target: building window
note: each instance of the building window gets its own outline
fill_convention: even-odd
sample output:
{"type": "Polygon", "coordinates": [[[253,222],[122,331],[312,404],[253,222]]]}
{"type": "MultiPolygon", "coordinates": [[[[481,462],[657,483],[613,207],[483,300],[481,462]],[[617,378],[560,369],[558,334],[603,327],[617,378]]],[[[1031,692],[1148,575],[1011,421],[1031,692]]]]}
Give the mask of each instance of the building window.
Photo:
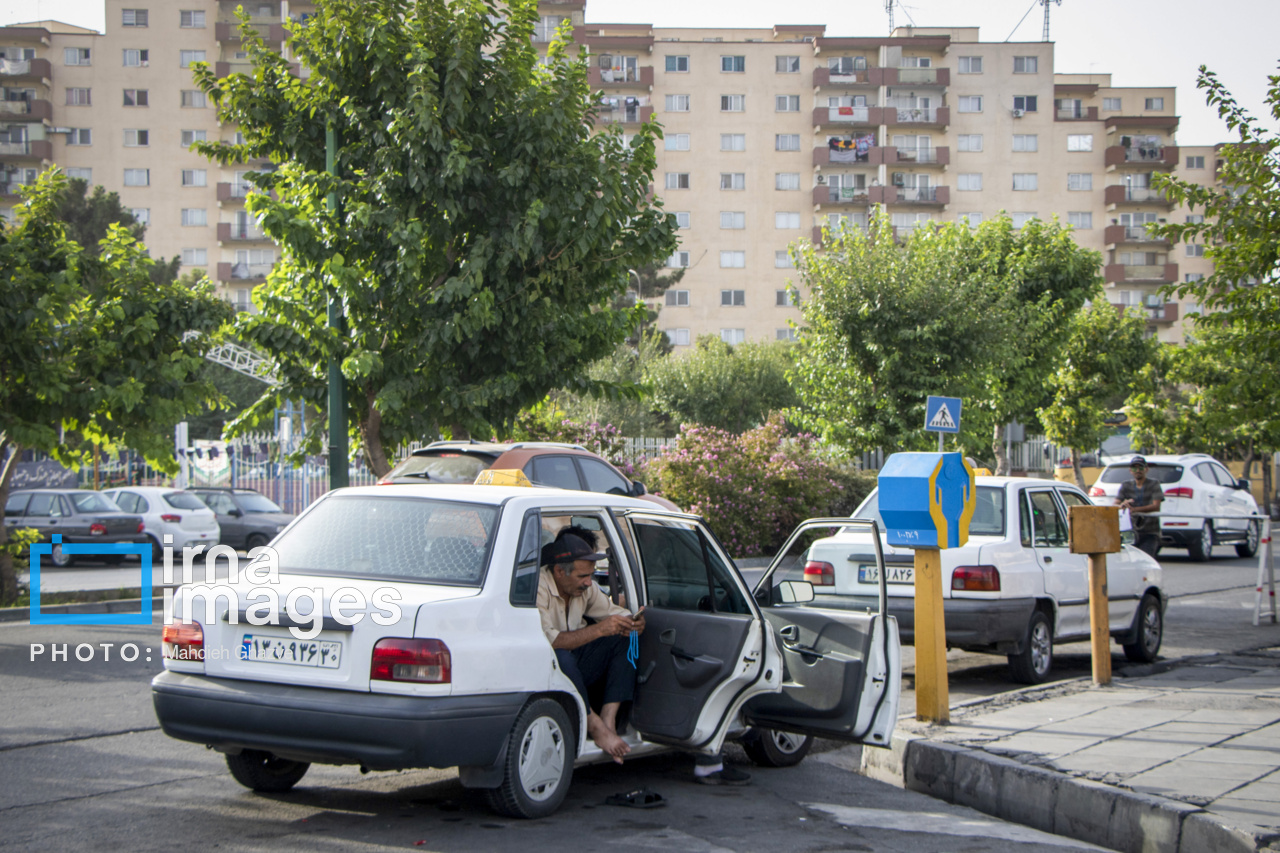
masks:
{"type": "Polygon", "coordinates": [[[775,70],[779,73],[799,73],[800,69],[800,56],[775,56],[775,70]]]}
{"type": "Polygon", "coordinates": [[[1024,112],[1033,112],[1037,111],[1037,96],[1031,95],[1014,96],[1014,110],[1020,110],[1024,112]]]}
{"type": "Polygon", "coordinates": [[[206,141],[207,137],[206,131],[202,130],[181,130],[181,143],[182,147],[187,148],[198,141],[206,141]]]}
{"type": "Polygon", "coordinates": [[[1122,99],[1117,97],[1103,97],[1103,111],[1122,111],[1122,99]]]}
{"type": "Polygon", "coordinates": [[[207,186],[207,170],[203,169],[187,169],[181,171],[181,184],[185,187],[202,187],[207,186]]]}
{"type": "Polygon", "coordinates": [[[969,212],[967,213],[962,213],[958,215],[958,221],[964,222],[971,227],[975,227],[982,222],[982,212],[969,212]]]}
{"type": "Polygon", "coordinates": [[[775,97],[775,112],[800,112],[800,97],[797,95],[779,95],[775,97]]]}
{"type": "Polygon", "coordinates": [[[129,211],[137,223],[144,225],[149,225],[151,220],[149,208],[133,208],[129,211]]]}
{"type": "Polygon", "coordinates": [[[669,55],[665,57],[665,72],[687,73],[689,70],[689,57],[686,55],[669,55]]]}
{"type": "Polygon", "coordinates": [[[677,228],[682,229],[688,229],[690,226],[690,213],[686,211],[680,212],[673,212],[677,222],[677,228]]]}
{"type": "Polygon", "coordinates": [[[720,173],[720,190],[745,190],[745,173],[720,173]]]}
{"type": "Polygon", "coordinates": [[[720,110],[724,112],[743,112],[745,109],[745,95],[722,95],[720,98],[720,110]]]}
{"type": "Polygon", "coordinates": [[[723,307],[740,307],[745,306],[745,290],[733,290],[725,289],[721,291],[721,300],[720,305],[723,307]]]}
{"type": "Polygon", "coordinates": [[[1087,152],[1093,150],[1093,138],[1092,134],[1072,134],[1067,136],[1067,150],[1070,152],[1087,152]]]}
{"type": "Polygon", "coordinates": [[[775,293],[776,300],[775,304],[779,307],[793,307],[797,304],[793,297],[792,292],[788,289],[777,289],[775,293]]]}
{"type": "Polygon", "coordinates": [[[1037,173],[1013,173],[1013,190],[1018,191],[1034,191],[1038,189],[1038,178],[1037,173]]]}
{"type": "Polygon", "coordinates": [[[181,95],[181,107],[202,108],[206,107],[207,102],[205,92],[198,90],[182,90],[181,95]]]}
{"type": "Polygon", "coordinates": [[[123,66],[128,67],[145,67],[149,65],[149,50],[143,49],[125,49],[122,51],[123,61],[123,66]]]}
{"type": "Polygon", "coordinates": [[[745,56],[721,56],[721,71],[727,73],[741,73],[745,72],[745,56]]]}
{"type": "Polygon", "coordinates": [[[92,183],[92,168],[84,168],[68,167],[65,172],[68,179],[78,179],[86,181],[88,183],[92,183]]]}
{"type": "Polygon", "coordinates": [[[745,340],[745,329],[721,329],[720,331],[721,340],[728,344],[733,345],[742,344],[745,340]]]}
{"type": "Polygon", "coordinates": [[[720,228],[736,230],[739,229],[745,229],[745,212],[722,211],[720,214],[720,228]]]}
{"type": "Polygon", "coordinates": [[[149,169],[125,169],[123,182],[125,186],[149,186],[149,169]]]}
{"type": "Polygon", "coordinates": [[[181,209],[181,222],[182,226],[194,227],[207,226],[207,211],[204,209],[181,209]]]}
{"type": "Polygon", "coordinates": [[[1092,173],[1068,173],[1068,185],[1067,189],[1070,191],[1092,191],[1092,173]]]}
{"type": "Polygon", "coordinates": [[[143,107],[148,106],[148,90],[142,89],[125,89],[123,92],[123,106],[130,107],[143,107]]]}
{"type": "Polygon", "coordinates": [[[203,248],[184,248],[182,251],[182,264],[186,266],[207,266],[207,250],[203,248]]]}
{"type": "Polygon", "coordinates": [[[70,47],[64,49],[64,64],[68,66],[86,66],[91,65],[91,50],[87,48],[70,47]]]}
{"type": "Polygon", "coordinates": [[[1013,134],[1013,152],[1034,152],[1038,150],[1038,135],[1034,134],[1013,134]]]}
{"type": "Polygon", "coordinates": [[[87,146],[92,144],[92,130],[89,128],[72,128],[66,136],[66,144],[70,146],[87,146]]]}
{"type": "Polygon", "coordinates": [[[957,191],[982,191],[982,173],[962,173],[957,176],[957,191]]]}
{"type": "Polygon", "coordinates": [[[127,147],[144,147],[149,146],[149,131],[145,129],[124,129],[124,145],[127,147]]]}
{"type": "Polygon", "coordinates": [[[668,290],[665,294],[665,305],[672,307],[686,307],[690,305],[690,290],[668,290]]]}
{"type": "Polygon", "coordinates": [[[1205,251],[1205,246],[1202,244],[1187,243],[1186,248],[1186,256],[1190,258],[1195,257],[1204,257],[1205,251]]]}
{"type": "Polygon", "coordinates": [[[983,134],[962,134],[958,136],[958,150],[962,152],[979,152],[983,150],[983,134]]]}
{"type": "Polygon", "coordinates": [[[782,151],[800,151],[800,134],[775,134],[775,150],[782,151]]]}
{"type": "Polygon", "coordinates": [[[720,150],[725,151],[745,151],[745,134],[721,134],[720,139],[720,150]]]}
{"type": "Polygon", "coordinates": [[[720,268],[745,268],[745,251],[720,251],[720,268]]]}
{"type": "Polygon", "coordinates": [[[689,112],[690,108],[690,95],[665,95],[665,111],[670,112],[689,112]]]}
{"type": "Polygon", "coordinates": [[[672,151],[686,151],[690,150],[690,135],[686,133],[681,134],[668,134],[665,136],[664,143],[665,150],[672,151]]]}
{"type": "Polygon", "coordinates": [[[1201,214],[1190,214],[1186,216],[1186,223],[1191,224],[1199,224],[1204,222],[1204,216],[1201,214]]]}
{"type": "Polygon", "coordinates": [[[690,189],[690,173],[673,173],[669,172],[665,174],[665,188],[669,190],[678,189],[690,189]]]}
{"type": "Polygon", "coordinates": [[[205,62],[207,53],[203,50],[180,50],[180,68],[189,68],[193,62],[205,62]]]}
{"type": "Polygon", "coordinates": [[[978,74],[982,73],[982,61],[984,59],[980,56],[958,56],[957,71],[961,74],[978,74]]]}
{"type": "Polygon", "coordinates": [[[1205,160],[1204,156],[1188,156],[1186,159],[1186,169],[1203,169],[1205,165],[1205,160]]]}
{"type": "Polygon", "coordinates": [[[91,105],[91,88],[66,88],[66,105],[84,106],[91,105]]]}
{"type": "Polygon", "coordinates": [[[676,251],[667,261],[666,266],[669,268],[686,268],[690,266],[690,253],[687,251],[676,251]]]}
{"type": "Polygon", "coordinates": [[[122,9],[122,27],[146,28],[148,25],[148,9],[122,9]]]}
{"type": "Polygon", "coordinates": [[[1149,111],[1162,111],[1164,108],[1164,97],[1154,97],[1152,98],[1146,98],[1144,104],[1144,110],[1149,111]]]}
{"type": "Polygon", "coordinates": [[[1037,218],[1037,214],[1033,212],[1013,212],[1011,215],[1012,226],[1016,229],[1020,229],[1024,226],[1031,220],[1037,218]]]}
{"type": "Polygon", "coordinates": [[[180,28],[206,28],[206,13],[201,10],[184,10],[180,12],[180,28]]]}
{"type": "Polygon", "coordinates": [[[690,330],[686,328],[678,328],[676,329],[668,329],[664,330],[669,342],[674,346],[688,346],[690,343],[690,330]]]}
{"type": "MultiPolygon", "coordinates": [[[[784,269],[790,269],[795,267],[787,250],[777,250],[775,253],[775,268],[784,269]]],[[[778,291],[783,294],[786,291],[778,291]]]]}
{"type": "Polygon", "coordinates": [[[800,229],[800,214],[797,212],[775,212],[775,229],[781,230],[800,229]]]}
{"type": "Polygon", "coordinates": [[[958,112],[963,113],[981,113],[983,110],[983,100],[982,96],[960,96],[958,99],[958,112]]]}
{"type": "Polygon", "coordinates": [[[1014,73],[1038,73],[1038,57],[1034,56],[1014,56],[1014,73]]]}
{"type": "Polygon", "coordinates": [[[1077,230],[1088,230],[1092,229],[1092,212],[1068,212],[1068,224],[1077,230]]]}
{"type": "Polygon", "coordinates": [[[775,190],[800,190],[800,178],[799,173],[776,173],[775,178],[775,190]]]}

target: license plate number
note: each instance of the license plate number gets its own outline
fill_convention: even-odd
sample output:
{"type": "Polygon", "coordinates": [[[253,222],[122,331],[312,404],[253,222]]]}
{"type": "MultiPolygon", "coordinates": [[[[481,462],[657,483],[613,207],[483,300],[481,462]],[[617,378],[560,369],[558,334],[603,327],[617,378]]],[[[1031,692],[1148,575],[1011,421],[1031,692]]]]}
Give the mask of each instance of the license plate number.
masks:
{"type": "Polygon", "coordinates": [[[333,641],[285,639],[263,636],[256,636],[247,634],[243,636],[240,651],[240,659],[252,661],[324,668],[339,668],[342,643],[333,641]]]}
{"type": "MultiPolygon", "coordinates": [[[[909,565],[888,565],[886,569],[886,582],[890,584],[910,584],[914,582],[914,567],[909,565]]],[[[874,565],[860,565],[858,569],[858,578],[860,583],[879,583],[878,567],[874,565]]]]}

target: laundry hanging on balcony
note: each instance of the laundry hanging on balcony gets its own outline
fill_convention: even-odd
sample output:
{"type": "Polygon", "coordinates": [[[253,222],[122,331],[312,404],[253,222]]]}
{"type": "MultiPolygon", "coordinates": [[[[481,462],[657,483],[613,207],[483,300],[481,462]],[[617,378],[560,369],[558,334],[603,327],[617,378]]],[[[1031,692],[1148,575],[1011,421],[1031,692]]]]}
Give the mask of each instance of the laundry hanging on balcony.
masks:
{"type": "Polygon", "coordinates": [[[846,139],[836,137],[829,140],[829,162],[868,162],[871,148],[875,146],[876,139],[875,134],[859,134],[846,139]]]}

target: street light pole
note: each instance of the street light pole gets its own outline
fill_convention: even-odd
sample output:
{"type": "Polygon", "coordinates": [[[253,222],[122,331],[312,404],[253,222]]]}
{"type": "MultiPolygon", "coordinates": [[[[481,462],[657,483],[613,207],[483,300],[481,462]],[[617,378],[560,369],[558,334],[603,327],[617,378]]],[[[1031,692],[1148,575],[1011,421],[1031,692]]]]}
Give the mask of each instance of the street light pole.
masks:
{"type": "MultiPolygon", "coordinates": [[[[349,483],[348,459],[349,453],[348,440],[346,391],[339,358],[331,357],[328,364],[329,455],[329,488],[334,489],[346,487],[349,483]]],[[[328,317],[328,327],[341,333],[343,326],[343,307],[335,288],[331,288],[329,294],[328,317]]],[[[336,163],[337,133],[331,118],[326,128],[326,171],[332,175],[337,176],[336,163]]],[[[327,207],[331,214],[336,214],[339,209],[337,194],[333,191],[327,195],[327,207]]]]}

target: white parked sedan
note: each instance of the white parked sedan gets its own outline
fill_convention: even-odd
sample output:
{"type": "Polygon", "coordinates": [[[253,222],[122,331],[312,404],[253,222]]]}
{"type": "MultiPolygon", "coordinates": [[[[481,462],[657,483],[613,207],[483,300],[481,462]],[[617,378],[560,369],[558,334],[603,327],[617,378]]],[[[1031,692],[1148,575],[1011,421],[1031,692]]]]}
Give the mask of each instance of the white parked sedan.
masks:
{"type": "Polygon", "coordinates": [[[214,512],[196,494],[168,487],[129,486],[105,491],[106,495],[125,511],[142,517],[145,533],[152,543],[154,561],[161,557],[165,534],[173,536],[170,545],[173,549],[175,566],[181,566],[183,547],[202,545],[207,550],[220,543],[220,529],[214,512]]]}
{"type": "MultiPolygon", "coordinates": [[[[1091,503],[1084,493],[1073,485],[1036,479],[977,476],[977,503],[966,546],[940,551],[947,647],[1007,655],[1014,681],[1037,684],[1047,678],[1052,665],[1054,643],[1088,639],[1090,633],[1088,557],[1069,552],[1068,507],[1091,503]]],[[[1120,553],[1107,556],[1111,632],[1132,661],[1154,661],[1161,644],[1165,599],[1160,565],[1143,552],[1127,544],[1120,553]]],[[[852,529],[814,543],[806,556],[803,577],[813,584],[819,601],[829,596],[834,606],[859,608],[874,605],[877,580],[874,543],[869,533],[852,529]]],[[[914,554],[911,549],[890,547],[882,535],[889,599],[888,613],[897,617],[904,642],[912,642],[914,630],[914,554]]],[[[876,491],[855,511],[853,518],[877,520],[883,530],[876,491]]]]}

